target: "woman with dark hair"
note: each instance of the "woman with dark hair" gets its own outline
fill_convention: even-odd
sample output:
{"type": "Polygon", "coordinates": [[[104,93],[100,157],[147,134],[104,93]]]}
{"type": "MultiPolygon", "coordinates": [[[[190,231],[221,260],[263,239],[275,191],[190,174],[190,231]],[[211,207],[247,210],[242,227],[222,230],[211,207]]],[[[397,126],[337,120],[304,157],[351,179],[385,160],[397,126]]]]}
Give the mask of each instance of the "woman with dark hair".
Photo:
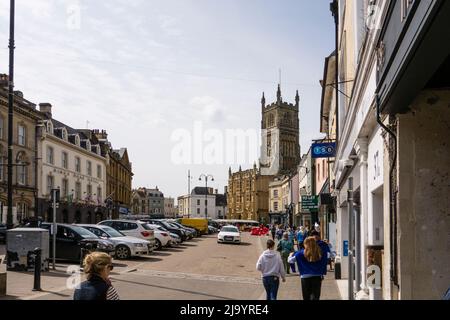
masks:
{"type": "Polygon", "coordinates": [[[327,259],[322,259],[327,253],[323,251],[314,237],[309,237],[304,240],[304,249],[299,250],[295,254],[291,254],[288,260],[289,263],[293,263],[297,262],[301,279],[303,300],[320,300],[321,290],[321,285],[326,267],[327,259]]]}
{"type": "Polygon", "coordinates": [[[80,288],[77,288],[74,293],[74,300],[119,300],[118,293],[112,285],[109,279],[109,273],[113,270],[112,259],[108,254],[101,252],[93,252],[86,256],[84,260],[84,271],[87,275],[87,280],[80,285],[80,288]]]}

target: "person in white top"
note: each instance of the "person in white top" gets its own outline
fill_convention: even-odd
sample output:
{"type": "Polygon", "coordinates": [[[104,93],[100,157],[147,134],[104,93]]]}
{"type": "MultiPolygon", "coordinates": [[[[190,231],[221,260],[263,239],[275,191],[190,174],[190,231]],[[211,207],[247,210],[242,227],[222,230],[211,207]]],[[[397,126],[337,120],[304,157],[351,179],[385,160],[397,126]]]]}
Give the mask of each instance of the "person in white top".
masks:
{"type": "Polygon", "coordinates": [[[267,242],[267,250],[262,253],[258,260],[256,265],[256,269],[261,272],[263,284],[266,291],[267,296],[267,300],[276,300],[279,287],[280,277],[284,283],[286,281],[285,276],[285,270],[280,254],[275,250],[275,242],[270,238],[267,242]]]}

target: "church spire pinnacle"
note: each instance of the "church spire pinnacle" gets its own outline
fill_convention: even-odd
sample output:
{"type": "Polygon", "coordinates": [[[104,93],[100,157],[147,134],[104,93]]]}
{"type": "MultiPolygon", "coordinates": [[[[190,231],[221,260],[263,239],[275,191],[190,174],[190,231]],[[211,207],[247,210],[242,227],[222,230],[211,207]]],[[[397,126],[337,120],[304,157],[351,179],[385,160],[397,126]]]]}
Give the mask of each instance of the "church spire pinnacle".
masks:
{"type": "Polygon", "coordinates": [[[278,104],[282,103],[281,88],[280,84],[278,84],[277,97],[277,104],[278,104]]]}
{"type": "Polygon", "coordinates": [[[265,96],[264,92],[263,91],[261,102],[263,108],[264,108],[266,103],[265,96]]]}
{"type": "Polygon", "coordinates": [[[296,107],[299,107],[299,103],[300,99],[299,94],[297,89],[296,94],[295,100],[296,104],[296,107]]]}

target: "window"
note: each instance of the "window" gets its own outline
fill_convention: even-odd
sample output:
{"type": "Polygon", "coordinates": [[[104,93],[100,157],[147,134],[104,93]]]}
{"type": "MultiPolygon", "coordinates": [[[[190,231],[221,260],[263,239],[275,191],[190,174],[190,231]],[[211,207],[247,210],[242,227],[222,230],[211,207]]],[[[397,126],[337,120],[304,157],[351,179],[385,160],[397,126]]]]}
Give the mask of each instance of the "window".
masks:
{"type": "Polygon", "coordinates": [[[200,205],[200,201],[201,200],[197,199],[197,205],[200,205]]]}
{"type": "Polygon", "coordinates": [[[99,186],[97,189],[97,202],[100,203],[102,202],[102,188],[99,186]]]}
{"type": "Polygon", "coordinates": [[[76,200],[80,200],[81,198],[81,184],[80,182],[76,182],[75,187],[75,198],[76,200]]]}
{"type": "Polygon", "coordinates": [[[51,147],[47,147],[47,163],[50,164],[54,164],[54,149],[51,147]]]}
{"type": "Polygon", "coordinates": [[[92,163],[89,161],[87,161],[87,174],[90,176],[92,176],[92,163]]]}
{"type": "Polygon", "coordinates": [[[68,180],[66,179],[62,179],[61,197],[62,198],[67,198],[68,196],[68,180]]]}
{"type": "Polygon", "coordinates": [[[17,160],[17,180],[18,184],[22,185],[26,185],[27,179],[27,165],[25,155],[23,152],[20,152],[17,157],[16,162],[17,160]]]}
{"type": "Polygon", "coordinates": [[[64,169],[68,169],[68,154],[66,152],[62,152],[62,166],[64,169]]]}
{"type": "Polygon", "coordinates": [[[278,198],[278,190],[274,190],[273,193],[274,198],[278,198]]]}
{"type": "Polygon", "coordinates": [[[87,187],[87,194],[89,200],[92,194],[92,185],[88,184],[87,187]]]}
{"type": "Polygon", "coordinates": [[[274,202],[274,212],[277,212],[278,210],[278,202],[274,202]]]}
{"type": "Polygon", "coordinates": [[[67,141],[68,138],[67,131],[64,127],[62,130],[62,139],[66,141],[67,141]]]}
{"type": "Polygon", "coordinates": [[[200,208],[197,208],[197,214],[200,214],[200,208]]]}
{"type": "Polygon", "coordinates": [[[97,165],[97,178],[101,179],[102,177],[102,169],[101,165],[97,165]]]}
{"type": "Polygon", "coordinates": [[[51,193],[51,191],[54,187],[54,177],[50,175],[48,175],[47,178],[47,194],[50,195],[51,193]]]}
{"type": "Polygon", "coordinates": [[[16,206],[17,206],[17,220],[21,222],[22,222],[24,218],[28,217],[28,206],[27,204],[23,202],[18,202],[16,206]]]}
{"type": "Polygon", "coordinates": [[[76,146],[80,146],[80,139],[78,135],[75,135],[75,142],[76,146]]]}
{"type": "Polygon", "coordinates": [[[75,157],[75,171],[79,173],[81,172],[81,162],[79,157],[75,157]]]}
{"type": "Polygon", "coordinates": [[[21,125],[19,125],[18,128],[18,144],[22,146],[25,146],[26,144],[26,130],[25,126],[21,125]]]}
{"type": "Polygon", "coordinates": [[[207,206],[208,202],[207,204],[207,200],[205,200],[205,206],[207,206]]]}
{"type": "Polygon", "coordinates": [[[0,139],[3,139],[4,123],[4,118],[2,117],[0,117],[0,139]]]}

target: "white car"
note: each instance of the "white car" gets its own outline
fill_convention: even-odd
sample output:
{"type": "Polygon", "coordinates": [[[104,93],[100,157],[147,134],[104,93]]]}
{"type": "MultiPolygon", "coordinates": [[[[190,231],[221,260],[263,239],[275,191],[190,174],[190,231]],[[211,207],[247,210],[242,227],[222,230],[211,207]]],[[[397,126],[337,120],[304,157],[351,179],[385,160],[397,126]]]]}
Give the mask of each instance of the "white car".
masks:
{"type": "Polygon", "coordinates": [[[178,245],[181,244],[182,240],[181,239],[179,235],[178,237],[178,235],[174,233],[170,233],[170,235],[172,239],[172,244],[178,245]]]}
{"type": "Polygon", "coordinates": [[[231,225],[227,225],[227,226],[222,227],[218,235],[218,239],[217,242],[220,243],[225,243],[225,242],[241,244],[241,234],[237,227],[231,225]]]}
{"type": "Polygon", "coordinates": [[[78,226],[82,227],[93,233],[99,237],[111,241],[115,246],[115,257],[119,259],[127,259],[134,256],[139,256],[146,255],[150,253],[149,248],[149,241],[140,239],[135,237],[127,236],[116,230],[108,226],[104,225],[99,225],[79,224],[78,226]]]}
{"type": "Polygon", "coordinates": [[[138,221],[120,220],[106,220],[97,224],[100,225],[105,225],[111,227],[127,236],[130,236],[146,240],[150,242],[149,246],[149,250],[153,251],[156,246],[156,241],[154,231],[149,228],[146,223],[138,221]]]}
{"type": "Polygon", "coordinates": [[[161,230],[159,225],[147,224],[145,225],[147,226],[154,231],[155,238],[156,242],[156,249],[159,250],[163,248],[161,247],[166,247],[171,246],[172,242],[172,239],[169,232],[166,230],[161,230]]]}

